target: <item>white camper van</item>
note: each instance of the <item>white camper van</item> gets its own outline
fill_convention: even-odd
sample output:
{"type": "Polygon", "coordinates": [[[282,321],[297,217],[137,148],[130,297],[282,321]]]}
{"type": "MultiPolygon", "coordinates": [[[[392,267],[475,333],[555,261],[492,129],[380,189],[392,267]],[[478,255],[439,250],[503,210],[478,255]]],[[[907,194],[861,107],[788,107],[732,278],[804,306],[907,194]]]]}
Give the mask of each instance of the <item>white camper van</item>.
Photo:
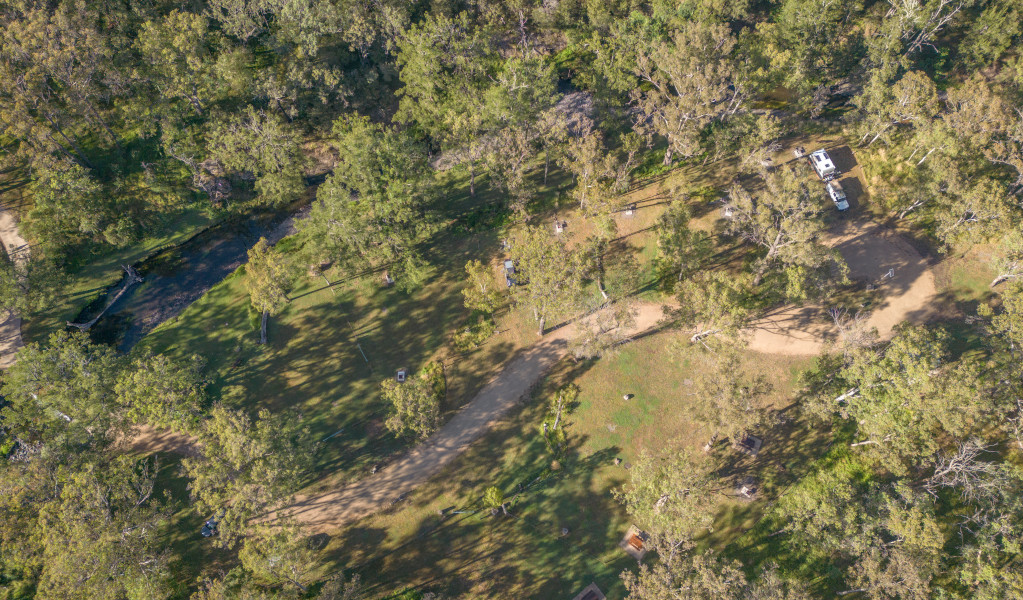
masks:
{"type": "Polygon", "coordinates": [[[810,162],[815,171],[820,178],[825,181],[830,181],[836,177],[839,173],[835,166],[834,162],[825,150],[821,149],[810,154],[810,162]]]}

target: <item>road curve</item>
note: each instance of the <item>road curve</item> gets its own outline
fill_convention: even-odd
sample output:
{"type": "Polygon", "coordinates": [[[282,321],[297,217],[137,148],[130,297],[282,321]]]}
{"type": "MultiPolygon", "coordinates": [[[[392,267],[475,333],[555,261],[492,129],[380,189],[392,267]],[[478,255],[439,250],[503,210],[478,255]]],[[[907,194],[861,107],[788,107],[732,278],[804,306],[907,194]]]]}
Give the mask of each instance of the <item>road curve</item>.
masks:
{"type": "MultiPolygon", "coordinates": [[[[298,497],[294,504],[279,511],[293,516],[311,532],[324,532],[332,530],[381,510],[426,481],[454,460],[472,442],[484,434],[525,396],[536,382],[559,360],[567,353],[574,326],[568,325],[551,332],[514,359],[487,383],[475,398],[428,440],[397,461],[377,473],[337,490],[315,495],[298,497]]],[[[662,305],[653,303],[645,303],[637,306],[635,324],[630,330],[630,336],[653,329],[663,315],[662,305]]]]}

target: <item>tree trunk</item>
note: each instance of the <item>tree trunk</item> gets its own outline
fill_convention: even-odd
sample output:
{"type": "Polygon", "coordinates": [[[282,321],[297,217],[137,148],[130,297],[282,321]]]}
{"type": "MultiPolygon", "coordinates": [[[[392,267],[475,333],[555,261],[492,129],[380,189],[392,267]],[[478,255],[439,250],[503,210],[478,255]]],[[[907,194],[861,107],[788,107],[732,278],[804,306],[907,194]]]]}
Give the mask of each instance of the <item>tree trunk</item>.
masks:
{"type": "Polygon", "coordinates": [[[470,186],[469,188],[471,197],[475,197],[475,180],[476,174],[475,165],[475,161],[470,161],[470,186]]]}
{"type": "Polygon", "coordinates": [[[550,157],[550,152],[549,148],[545,148],[545,166],[543,182],[545,186],[547,183],[549,167],[550,157]]]}
{"type": "Polygon", "coordinates": [[[544,334],[545,328],[546,316],[544,315],[545,316],[541,316],[539,320],[538,335],[542,337],[544,334]]]}
{"type": "Polygon", "coordinates": [[[260,340],[259,344],[267,344],[267,325],[269,314],[269,310],[264,310],[262,314],[261,327],[260,340]]]}
{"type": "Polygon", "coordinates": [[[998,276],[991,282],[989,287],[993,288],[997,286],[1003,282],[1020,276],[1016,274],[1006,273],[998,276]]]}
{"type": "Polygon", "coordinates": [[[604,277],[603,254],[603,247],[598,248],[597,265],[597,280],[598,288],[604,300],[608,300],[609,297],[605,290],[603,278],[604,277]]]}
{"type": "Polygon", "coordinates": [[[92,113],[94,118],[102,127],[107,133],[119,151],[123,150],[116,136],[111,129],[100,115],[92,103],[86,100],[84,102],[88,107],[92,113]]]}
{"type": "Polygon", "coordinates": [[[135,284],[143,281],[143,278],[130,266],[122,266],[127,274],[125,283],[121,289],[93,319],[85,323],[73,323],[69,321],[66,322],[67,326],[76,328],[80,331],[88,331],[110,308],[115,303],[135,284]]]}
{"type": "Polygon", "coordinates": [[[665,152],[664,158],[662,164],[666,166],[671,166],[673,157],[671,148],[669,144],[669,146],[665,152]]]}
{"type": "Polygon", "coordinates": [[[767,266],[761,266],[756,273],[752,284],[754,288],[758,287],[761,282],[765,272],[767,266]]]}

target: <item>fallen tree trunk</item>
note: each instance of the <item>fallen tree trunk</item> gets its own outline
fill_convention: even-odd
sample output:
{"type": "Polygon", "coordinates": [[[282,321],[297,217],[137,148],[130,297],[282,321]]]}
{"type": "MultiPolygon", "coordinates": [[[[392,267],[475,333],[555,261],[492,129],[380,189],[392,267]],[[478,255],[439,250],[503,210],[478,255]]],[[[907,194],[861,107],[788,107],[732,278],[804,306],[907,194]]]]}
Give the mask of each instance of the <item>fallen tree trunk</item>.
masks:
{"type": "Polygon", "coordinates": [[[66,322],[67,326],[76,328],[82,331],[88,331],[110,308],[115,303],[134,285],[143,281],[143,277],[141,277],[135,269],[130,266],[121,265],[127,275],[125,283],[121,289],[105,307],[91,320],[85,323],[73,323],[69,321],[66,322]]]}

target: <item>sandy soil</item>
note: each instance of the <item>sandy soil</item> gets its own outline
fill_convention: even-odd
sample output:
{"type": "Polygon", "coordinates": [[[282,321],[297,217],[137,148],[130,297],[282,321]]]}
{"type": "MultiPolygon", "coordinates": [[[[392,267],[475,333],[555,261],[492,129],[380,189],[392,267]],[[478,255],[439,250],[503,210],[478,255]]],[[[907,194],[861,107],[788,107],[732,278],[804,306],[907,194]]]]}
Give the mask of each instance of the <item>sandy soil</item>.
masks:
{"type": "MultiPolygon", "coordinates": [[[[397,461],[375,474],[340,489],[319,495],[299,497],[294,505],[282,510],[293,515],[311,531],[320,532],[329,531],[385,508],[437,473],[453,460],[473,441],[485,433],[524,397],[545,372],[566,354],[574,329],[571,324],[549,333],[536,344],[525,350],[488,382],[475,398],[428,440],[397,461]]],[[[637,306],[636,324],[630,331],[631,336],[654,328],[663,315],[662,305],[647,303],[637,306]]]]}
{"type": "Polygon", "coordinates": [[[193,456],[197,454],[196,439],[189,436],[169,429],[160,429],[149,426],[141,426],[135,431],[134,435],[127,445],[130,451],[147,454],[158,452],[173,452],[185,456],[193,456]]]}
{"type": "MultiPolygon", "coordinates": [[[[874,223],[862,220],[849,220],[840,222],[832,231],[829,243],[837,248],[850,267],[850,278],[869,284],[880,286],[881,301],[867,317],[865,325],[876,329],[882,339],[889,337],[893,328],[903,321],[918,323],[926,321],[930,316],[937,294],[934,277],[925,260],[906,240],[874,223]],[[889,272],[893,273],[893,277],[885,277],[889,272]]],[[[819,353],[826,341],[836,339],[839,333],[826,314],[826,306],[805,306],[801,307],[784,307],[772,312],[756,323],[747,337],[749,348],[760,352],[793,355],[814,355],[819,353]]]]}
{"type": "MultiPolygon", "coordinates": [[[[17,351],[24,346],[21,331],[21,318],[8,313],[0,324],[0,368],[6,368],[14,363],[17,351]]],[[[29,250],[27,242],[19,235],[16,222],[12,213],[8,210],[0,207],[0,242],[11,259],[18,262],[24,261],[28,259],[29,250]]]]}

